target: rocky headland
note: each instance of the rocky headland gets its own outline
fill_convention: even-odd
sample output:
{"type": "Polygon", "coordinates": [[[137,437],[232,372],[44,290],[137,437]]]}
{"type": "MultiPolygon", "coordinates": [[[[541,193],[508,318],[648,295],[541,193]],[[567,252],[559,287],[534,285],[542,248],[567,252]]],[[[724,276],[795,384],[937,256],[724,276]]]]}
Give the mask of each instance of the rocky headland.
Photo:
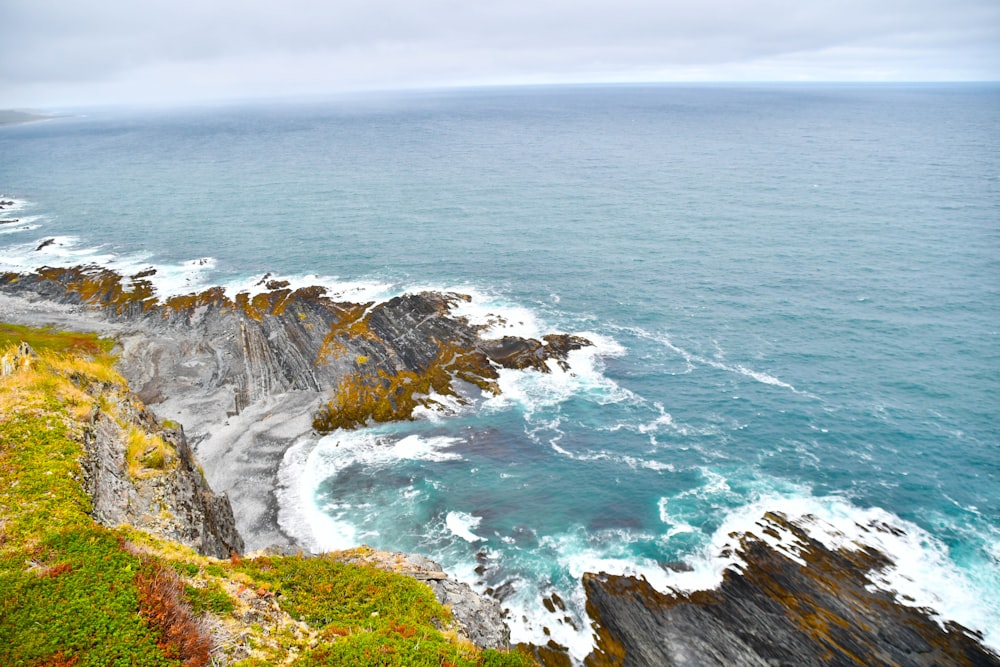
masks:
{"type": "MultiPolygon", "coordinates": [[[[768,513],[758,522],[759,534],[748,532],[732,536],[738,565],[725,570],[722,583],[716,589],[691,593],[657,591],[643,579],[603,574],[587,574],[584,578],[588,610],[595,623],[597,647],[587,661],[588,667],[618,666],[707,666],[786,667],[811,665],[864,666],[1000,666],[999,657],[982,646],[979,634],[952,622],[938,622],[930,617],[931,610],[900,604],[893,595],[877,587],[875,574],[893,564],[884,554],[866,547],[831,549],[810,536],[804,526],[778,513],[768,513]]],[[[885,525],[869,525],[865,531],[889,531],[898,529],[885,525]]]]}
{"type": "MultiPolygon", "coordinates": [[[[0,274],[0,320],[98,331],[115,336],[120,369],[139,400],[112,424],[97,414],[90,421],[83,480],[94,500],[94,515],[109,525],[122,522],[157,531],[212,556],[260,548],[279,555],[300,549],[282,532],[277,520],[276,477],[284,452],[301,437],[375,422],[410,419],[421,409],[499,391],[497,368],[529,369],[544,372],[590,342],[574,336],[553,333],[538,340],[514,337],[492,338],[454,311],[467,296],[429,292],[403,295],[380,303],[349,303],[336,300],[319,287],[296,289],[265,276],[255,289],[229,297],[220,287],[185,296],[158,297],[149,280],[152,270],[125,277],[99,267],[41,268],[29,274],[0,274]],[[124,464],[108,451],[129,422],[154,431],[170,444],[184,482],[122,484],[124,464]],[[156,517],[155,506],[182,510],[156,517]]],[[[1000,665],[1000,660],[968,629],[934,620],[931,611],[904,605],[874,585],[875,574],[892,564],[886,556],[869,548],[831,550],[809,536],[808,527],[770,513],[761,519],[759,532],[731,536],[739,564],[727,570],[718,589],[691,593],[655,590],[646,580],[599,573],[585,575],[583,583],[597,644],[586,665],[1000,665]]],[[[499,603],[448,578],[437,564],[417,556],[359,550],[338,558],[407,574],[430,585],[439,601],[450,605],[462,634],[480,646],[504,647],[509,640],[499,603]]],[[[527,648],[544,665],[572,665],[565,648],[552,644],[527,648]]],[[[555,615],[562,601],[545,601],[555,615]]]]}
{"type": "Polygon", "coordinates": [[[285,282],[262,278],[255,293],[243,292],[230,299],[222,288],[160,299],[149,280],[155,269],[126,277],[104,268],[92,267],[42,268],[28,274],[0,274],[0,293],[17,296],[22,316],[38,322],[30,307],[57,306],[53,319],[58,326],[68,326],[74,317],[65,308],[80,310],[77,326],[113,333],[120,345],[119,367],[140,400],[162,418],[182,424],[212,488],[228,495],[235,508],[239,530],[251,550],[277,545],[296,548],[277,523],[276,476],[285,450],[301,436],[378,422],[411,419],[416,409],[439,406],[441,396],[462,402],[478,392],[497,393],[497,367],[548,369],[547,362],[565,363],[568,352],[590,344],[575,336],[553,334],[539,340],[514,337],[484,338],[480,328],[451,312],[467,296],[429,292],[403,295],[381,303],[351,303],[332,300],[322,287],[291,289],[285,282]]]}

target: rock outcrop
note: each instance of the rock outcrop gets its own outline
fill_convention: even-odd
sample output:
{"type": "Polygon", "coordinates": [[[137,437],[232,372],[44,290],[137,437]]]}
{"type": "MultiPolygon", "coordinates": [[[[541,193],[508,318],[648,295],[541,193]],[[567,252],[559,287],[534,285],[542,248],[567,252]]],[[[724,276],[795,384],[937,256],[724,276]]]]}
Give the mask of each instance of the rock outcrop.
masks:
{"type": "MultiPolygon", "coordinates": [[[[184,424],[212,487],[227,494],[236,512],[235,528],[228,503],[210,493],[194,462],[184,431],[158,428],[153,417],[137,407],[130,417],[157,431],[177,451],[176,475],[129,475],[120,447],[128,426],[97,413],[88,431],[85,482],[94,500],[96,518],[107,524],[129,523],[221,557],[242,549],[241,532],[249,549],[296,547],[277,527],[276,476],[284,452],[299,436],[376,422],[411,419],[418,408],[433,407],[443,396],[462,403],[479,392],[498,393],[498,367],[550,372],[550,362],[566,369],[569,352],[591,344],[583,338],[556,333],[537,340],[516,337],[484,338],[482,328],[453,313],[469,296],[429,292],[402,295],[377,304],[335,301],[322,287],[291,289],[286,282],[263,279],[256,294],[245,292],[230,298],[221,287],[161,300],[149,280],[153,269],[126,277],[97,266],[67,268],[42,268],[29,274],[0,274],[0,293],[88,309],[114,324],[119,347],[119,366],[140,400],[161,416],[184,424]]],[[[427,583],[452,613],[465,638],[483,648],[507,648],[510,636],[499,603],[444,575],[439,565],[418,556],[396,554],[398,569],[427,583]]]]}
{"type": "Polygon", "coordinates": [[[313,426],[320,431],[357,427],[369,422],[409,419],[416,408],[435,403],[434,394],[463,398],[462,384],[496,394],[497,367],[549,371],[548,360],[565,366],[568,353],[591,343],[580,337],[550,334],[543,341],[513,337],[494,340],[481,337],[482,329],[451,313],[466,295],[428,292],[398,296],[381,303],[336,302],[321,286],[291,290],[285,282],[263,279],[256,294],[244,292],[230,298],[218,287],[195,294],[159,299],[149,280],[155,268],[127,277],[97,266],[66,268],[41,268],[29,274],[0,274],[0,291],[63,303],[86,305],[103,313],[109,320],[129,324],[123,336],[122,368],[141,399],[153,405],[171,395],[199,393],[212,396],[213,403],[222,405],[220,418],[239,413],[258,400],[292,391],[329,392],[329,402],[317,412],[313,426]]]}
{"type": "Polygon", "coordinates": [[[83,439],[86,454],[81,463],[84,487],[92,499],[94,519],[110,527],[127,524],[191,547],[205,555],[224,559],[244,549],[228,498],[211,490],[195,460],[181,428],[164,429],[154,417],[137,405],[122,400],[118,406],[119,417],[112,417],[103,412],[94,413],[83,439]],[[161,439],[168,453],[161,470],[131,470],[128,458],[130,426],[147,439],[150,434],[161,439]]]}
{"type": "Polygon", "coordinates": [[[852,666],[999,666],[1000,658],[982,646],[974,632],[953,623],[938,624],[923,610],[899,604],[891,594],[876,588],[870,574],[891,564],[887,556],[869,548],[829,550],[799,526],[777,513],[768,513],[760,524],[768,537],[781,537],[786,553],[750,532],[739,536],[737,555],[746,565],[727,570],[718,589],[691,593],[657,591],[644,579],[603,574],[586,574],[584,584],[597,638],[597,648],[586,660],[587,667],[691,666],[762,667],[823,665],[852,666]]]}

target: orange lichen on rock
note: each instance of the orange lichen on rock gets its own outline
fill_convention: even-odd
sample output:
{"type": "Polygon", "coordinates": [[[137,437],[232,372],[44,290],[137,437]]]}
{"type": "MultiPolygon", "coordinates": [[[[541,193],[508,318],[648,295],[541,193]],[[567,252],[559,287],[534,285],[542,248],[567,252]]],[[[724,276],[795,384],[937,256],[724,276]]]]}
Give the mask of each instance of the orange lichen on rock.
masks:
{"type": "Polygon", "coordinates": [[[440,344],[437,356],[424,371],[397,370],[394,374],[378,367],[374,372],[362,371],[363,364],[357,364],[357,371],[344,378],[335,389],[333,399],[318,410],[314,417],[313,426],[317,431],[325,433],[341,428],[353,429],[371,422],[386,422],[412,419],[414,411],[419,407],[429,407],[437,403],[431,395],[458,396],[452,384],[456,378],[470,383],[489,393],[500,393],[496,383],[497,373],[484,355],[476,350],[460,348],[452,344],[440,344]]]}
{"type": "Polygon", "coordinates": [[[363,304],[346,303],[342,304],[336,304],[339,312],[339,319],[330,326],[317,355],[316,360],[317,365],[328,363],[332,359],[347,353],[346,340],[363,338],[370,340],[377,340],[377,336],[370,329],[368,325],[369,315],[368,311],[374,302],[368,302],[363,304]]]}
{"type": "Polygon", "coordinates": [[[127,285],[121,275],[109,269],[91,265],[80,267],[62,268],[44,267],[37,270],[36,275],[41,280],[58,284],[68,293],[74,294],[80,302],[99,306],[121,315],[134,314],[155,307],[158,303],[152,283],[145,278],[152,275],[149,271],[141,272],[129,278],[127,285]]]}

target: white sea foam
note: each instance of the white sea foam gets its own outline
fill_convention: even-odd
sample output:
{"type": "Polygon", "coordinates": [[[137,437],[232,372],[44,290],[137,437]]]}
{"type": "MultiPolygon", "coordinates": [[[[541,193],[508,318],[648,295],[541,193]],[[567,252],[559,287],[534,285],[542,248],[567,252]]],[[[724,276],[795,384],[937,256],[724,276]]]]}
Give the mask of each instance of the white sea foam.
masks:
{"type": "MultiPolygon", "coordinates": [[[[10,209],[4,209],[0,214],[0,233],[5,234],[9,234],[30,231],[41,227],[43,220],[42,216],[34,215],[14,215],[10,209]]],[[[0,200],[4,200],[1,196],[0,200]]]]}
{"type": "Polygon", "coordinates": [[[447,513],[445,521],[446,525],[452,534],[468,542],[472,543],[482,541],[486,539],[471,532],[481,523],[481,517],[477,517],[467,513],[455,511],[451,511],[447,513]]]}
{"type": "Polygon", "coordinates": [[[359,464],[370,470],[386,468],[401,460],[419,460],[437,462],[462,459],[461,455],[449,450],[463,441],[458,438],[443,436],[426,437],[415,434],[400,437],[391,433],[384,433],[374,429],[350,431],[339,430],[321,438],[313,454],[313,462],[325,471],[325,476],[333,476],[340,470],[354,464],[359,464]]]}
{"type": "Polygon", "coordinates": [[[700,365],[743,376],[760,383],[785,389],[796,393],[815,398],[812,394],[798,389],[791,384],[769,373],[751,368],[741,363],[726,363],[725,354],[716,341],[716,354],[714,359],[694,353],[674,343],[668,335],[652,333],[639,328],[631,327],[626,330],[640,337],[655,341],[664,347],[680,356],[686,363],[687,367],[685,372],[690,372],[700,365]]]}
{"type": "Polygon", "coordinates": [[[603,405],[634,399],[634,394],[604,375],[603,358],[624,354],[624,349],[613,339],[591,332],[581,332],[576,334],[589,340],[595,344],[569,352],[566,361],[568,368],[564,369],[558,362],[550,359],[546,364],[550,372],[544,373],[533,370],[498,369],[501,394],[486,401],[485,408],[490,409],[505,409],[511,404],[519,404],[528,416],[556,405],[576,396],[580,396],[603,405]]]}
{"type": "Polygon", "coordinates": [[[483,327],[480,335],[485,338],[501,338],[505,336],[517,336],[529,338],[537,338],[546,333],[546,327],[534,310],[476,288],[464,286],[440,290],[430,287],[425,289],[465,294],[471,298],[467,301],[463,300],[458,301],[452,311],[453,316],[465,318],[471,325],[483,327]]]}
{"type": "Polygon", "coordinates": [[[285,532],[312,550],[321,551],[350,548],[357,545],[361,537],[355,523],[359,511],[365,507],[331,504],[319,507],[315,499],[317,490],[324,481],[336,477],[340,472],[353,465],[362,465],[367,472],[389,468],[400,461],[422,461],[439,462],[462,459],[461,455],[449,450],[462,441],[456,438],[442,436],[426,437],[414,434],[403,437],[370,429],[357,431],[337,431],[318,440],[304,439],[287,450],[279,470],[279,524],[285,532]]]}
{"type": "Polygon", "coordinates": [[[286,288],[293,290],[314,286],[326,288],[326,296],[336,301],[363,303],[384,301],[400,293],[398,285],[382,281],[372,280],[345,280],[337,277],[317,274],[286,274],[268,273],[247,277],[234,278],[222,283],[227,297],[233,299],[240,293],[255,294],[268,291],[268,282],[287,283],[286,288]]]}
{"type": "Polygon", "coordinates": [[[511,612],[508,617],[513,642],[529,642],[543,645],[551,639],[568,648],[570,655],[580,664],[593,648],[593,638],[589,619],[586,613],[586,597],[580,580],[585,572],[599,572],[644,577],[657,587],[666,583],[664,570],[653,560],[637,558],[630,553],[630,546],[638,539],[648,539],[652,536],[637,535],[626,530],[606,531],[598,535],[590,535],[580,529],[566,533],[541,537],[537,551],[552,558],[561,570],[568,574],[574,583],[569,590],[557,590],[548,582],[534,582],[521,578],[514,580],[515,593],[503,603],[511,612]],[[565,612],[549,613],[540,603],[540,598],[547,596],[557,591],[567,607],[565,612]],[[563,616],[569,616],[571,623],[564,622],[563,616]]]}
{"type": "MultiPolygon", "coordinates": [[[[886,554],[895,564],[872,575],[874,586],[894,594],[899,603],[932,610],[938,620],[951,620],[984,633],[984,642],[995,650],[1000,648],[1000,600],[986,596],[967,571],[954,564],[946,546],[920,527],[880,508],[860,508],[839,497],[814,497],[805,490],[795,494],[767,494],[729,513],[702,552],[687,561],[694,569],[690,572],[671,573],[666,585],[676,590],[691,591],[712,588],[721,583],[723,571],[729,567],[742,568],[744,564],[734,555],[724,557],[719,554],[735,552],[733,535],[749,532],[804,565],[798,554],[801,546],[791,535],[762,518],[767,511],[779,512],[806,529],[809,535],[831,549],[857,550],[868,546],[886,554]]],[[[668,499],[660,499],[661,519],[675,531],[678,525],[687,525],[670,516],[668,499]]]]}
{"type": "Polygon", "coordinates": [[[440,422],[447,418],[456,416],[468,411],[472,408],[457,396],[439,394],[433,391],[426,396],[429,405],[418,405],[412,412],[413,418],[424,419],[434,422],[440,422]]]}
{"type": "MultiPolygon", "coordinates": [[[[860,508],[839,497],[813,497],[804,488],[798,492],[766,493],[728,513],[701,549],[685,560],[686,570],[674,571],[649,558],[635,557],[630,546],[639,540],[648,540],[652,537],[621,530],[591,535],[582,530],[540,538],[537,552],[551,555],[575,583],[570,591],[560,591],[576,629],[558,621],[539,605],[539,598],[551,592],[546,582],[515,581],[517,592],[503,603],[512,610],[509,618],[514,642],[546,643],[550,639],[568,647],[575,661],[582,661],[591,650],[593,640],[585,610],[585,595],[578,581],[586,571],[645,578],[656,590],[686,592],[717,588],[726,569],[742,570],[745,566],[734,553],[738,536],[749,532],[802,565],[807,565],[800,555],[802,547],[791,534],[778,528],[763,517],[768,511],[781,512],[830,549],[859,549],[868,546],[887,554],[896,564],[871,576],[876,587],[894,594],[899,603],[932,610],[939,620],[952,620],[984,633],[984,643],[997,651],[1000,640],[1000,600],[985,594],[982,586],[952,561],[945,546],[921,528],[879,508],[860,508]]],[[[666,527],[663,540],[678,535],[700,533],[700,529],[673,514],[671,504],[681,500],[664,498],[659,503],[660,516],[666,527]]],[[[707,483],[698,493],[706,498],[713,496],[736,497],[725,477],[705,470],[707,483]]],[[[995,571],[989,576],[994,590],[1000,579],[995,571]]],[[[993,568],[1000,566],[995,558],[993,568]]]]}
{"type": "Polygon", "coordinates": [[[318,443],[310,438],[302,438],[286,451],[278,471],[275,491],[279,506],[278,521],[280,528],[297,543],[315,552],[350,548],[357,545],[357,531],[350,522],[332,518],[328,509],[324,511],[316,505],[314,498],[316,489],[326,473],[313,465],[312,458],[318,443]]]}

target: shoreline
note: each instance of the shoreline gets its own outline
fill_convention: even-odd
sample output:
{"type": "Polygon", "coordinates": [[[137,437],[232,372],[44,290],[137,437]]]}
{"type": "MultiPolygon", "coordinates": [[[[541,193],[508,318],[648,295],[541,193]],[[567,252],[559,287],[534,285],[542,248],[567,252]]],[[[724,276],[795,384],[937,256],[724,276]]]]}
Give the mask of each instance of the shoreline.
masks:
{"type": "Polygon", "coordinates": [[[0,110],[0,127],[13,126],[71,117],[69,114],[58,114],[54,115],[48,114],[43,114],[14,110],[0,110]]]}
{"type": "MultiPolygon", "coordinates": [[[[314,431],[309,407],[317,407],[326,390],[260,385],[254,398],[251,385],[258,381],[276,382],[267,359],[248,356],[256,339],[243,337],[241,345],[232,346],[203,306],[198,306],[184,316],[215,334],[214,341],[228,341],[227,345],[210,351],[199,348],[206,340],[185,338],[194,335],[189,328],[174,329],[163,323],[165,318],[147,320],[141,316],[110,317],[89,305],[57,303],[46,298],[0,294],[0,321],[14,319],[25,324],[94,331],[115,337],[121,350],[121,368],[136,392],[160,418],[182,423],[212,488],[229,495],[236,514],[237,525],[249,551],[274,546],[285,549],[301,547],[279,526],[278,475],[286,449],[314,431]],[[231,385],[218,380],[238,366],[251,375],[231,385]],[[243,367],[226,356],[244,349],[243,367]],[[240,391],[251,397],[241,406],[240,391]]],[[[616,627],[617,637],[599,636],[597,649],[614,651],[618,642],[638,647],[648,620],[678,605],[678,600],[648,591],[642,594],[656,603],[639,610],[621,606],[616,590],[634,591],[628,577],[613,578],[596,573],[585,581],[589,595],[613,617],[603,618],[597,606],[591,620],[602,618],[601,627],[616,627]]],[[[544,664],[556,664],[567,655],[561,647],[537,647],[537,655],[544,664]]],[[[394,322],[405,332],[413,331],[405,318],[394,322]]],[[[247,313],[240,327],[257,321],[247,313]]],[[[696,608],[703,606],[692,593],[696,608]]],[[[858,576],[845,569],[845,576],[858,576]]],[[[421,301],[411,306],[427,307],[421,301]]]]}

